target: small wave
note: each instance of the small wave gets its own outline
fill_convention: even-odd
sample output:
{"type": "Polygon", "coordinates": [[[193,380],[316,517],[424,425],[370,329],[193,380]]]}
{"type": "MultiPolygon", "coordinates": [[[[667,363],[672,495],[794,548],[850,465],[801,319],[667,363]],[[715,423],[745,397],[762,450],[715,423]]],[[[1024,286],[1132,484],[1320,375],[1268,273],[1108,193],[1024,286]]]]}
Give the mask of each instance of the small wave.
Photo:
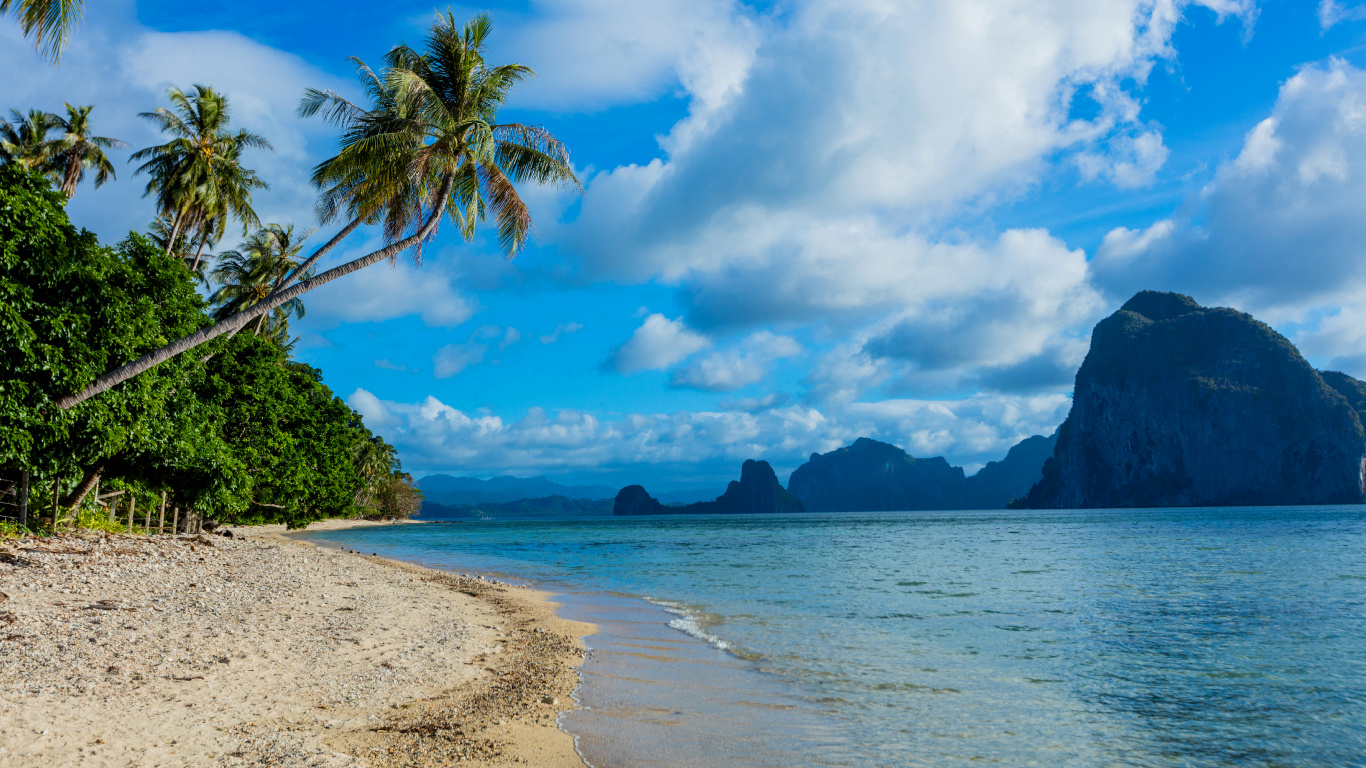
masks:
{"type": "Polygon", "coordinates": [[[665,611],[677,617],[668,622],[668,626],[709,644],[718,649],[724,651],[735,652],[732,644],[706,631],[703,627],[698,616],[683,605],[675,602],[646,597],[647,601],[661,608],[665,611]]]}

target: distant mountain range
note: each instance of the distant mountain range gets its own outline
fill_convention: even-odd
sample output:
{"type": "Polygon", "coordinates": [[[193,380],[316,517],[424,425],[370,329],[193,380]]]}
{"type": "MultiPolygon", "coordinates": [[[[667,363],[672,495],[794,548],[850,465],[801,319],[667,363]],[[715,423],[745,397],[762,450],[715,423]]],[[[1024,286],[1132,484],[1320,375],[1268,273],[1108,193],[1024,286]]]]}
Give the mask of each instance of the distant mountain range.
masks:
{"type": "Polygon", "coordinates": [[[850,445],[825,454],[812,454],[810,460],[792,473],[787,489],[810,511],[888,511],[907,510],[1002,509],[1013,500],[1024,495],[1041,476],[1043,464],[1052,453],[1056,437],[1033,436],[1012,447],[1003,460],[989,463],[973,476],[967,476],[961,467],[951,466],[943,457],[915,458],[896,446],[866,438],[860,438],[850,445]]]}
{"type": "Polygon", "coordinates": [[[422,478],[416,484],[423,492],[425,499],[428,503],[449,506],[467,506],[560,496],[572,499],[609,500],[615,496],[617,488],[605,486],[573,486],[558,484],[542,476],[524,478],[501,476],[485,480],[471,477],[459,477],[443,474],[434,474],[422,478]]]}
{"type": "Polygon", "coordinates": [[[611,499],[574,499],[559,495],[547,497],[500,502],[487,502],[469,505],[448,505],[425,502],[420,512],[414,519],[429,521],[460,520],[500,520],[577,518],[607,516],[612,515],[613,503],[611,499]]]}

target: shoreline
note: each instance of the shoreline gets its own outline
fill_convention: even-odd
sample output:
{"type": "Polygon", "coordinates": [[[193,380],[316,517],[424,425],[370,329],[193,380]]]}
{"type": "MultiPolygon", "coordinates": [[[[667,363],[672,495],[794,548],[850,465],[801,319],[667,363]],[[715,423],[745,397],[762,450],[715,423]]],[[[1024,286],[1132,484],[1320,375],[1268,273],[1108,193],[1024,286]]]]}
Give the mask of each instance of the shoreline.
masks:
{"type": "MultiPolygon", "coordinates": [[[[0,766],[95,766],[442,766],[457,762],[474,766],[584,766],[572,735],[558,728],[559,715],[573,707],[589,624],[559,619],[547,593],[331,548],[285,535],[282,526],[233,527],[234,536],[106,536],[92,533],[0,543],[0,762],[0,766]]],[[[339,520],[312,530],[396,524],[389,522],[339,520]]]]}

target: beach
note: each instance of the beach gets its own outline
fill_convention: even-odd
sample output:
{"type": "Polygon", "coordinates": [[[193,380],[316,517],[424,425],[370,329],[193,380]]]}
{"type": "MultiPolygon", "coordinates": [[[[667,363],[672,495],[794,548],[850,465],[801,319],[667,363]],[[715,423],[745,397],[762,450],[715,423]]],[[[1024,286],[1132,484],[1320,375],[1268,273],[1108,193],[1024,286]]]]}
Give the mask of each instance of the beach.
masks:
{"type": "MultiPolygon", "coordinates": [[[[457,762],[475,766],[581,766],[572,737],[557,727],[557,716],[571,706],[588,625],[560,620],[546,596],[533,590],[294,541],[275,527],[233,528],[235,536],[109,536],[93,534],[0,541],[0,766],[438,766],[457,762]]],[[[356,521],[334,521],[313,528],[341,528],[356,521]]]]}

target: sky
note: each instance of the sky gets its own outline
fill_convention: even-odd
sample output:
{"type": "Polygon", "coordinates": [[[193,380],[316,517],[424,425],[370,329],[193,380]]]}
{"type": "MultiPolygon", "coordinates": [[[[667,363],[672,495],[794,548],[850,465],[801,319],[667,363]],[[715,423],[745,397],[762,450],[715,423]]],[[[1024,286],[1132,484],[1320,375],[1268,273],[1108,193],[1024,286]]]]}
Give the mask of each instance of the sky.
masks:
{"type": "MultiPolygon", "coordinates": [[[[537,235],[513,261],[483,232],[467,243],[447,226],[416,263],[380,264],[308,294],[295,357],[323,369],[324,381],[393,444],[413,474],[546,475],[566,483],[641,484],[656,491],[723,485],[747,458],[768,459],[783,478],[808,457],[868,436],[975,470],[1030,434],[1051,434],[1063,420],[1093,325],[1140,289],[1175,291],[1251,313],[1289,337],[1316,367],[1366,374],[1366,6],[1333,0],[1032,0],[732,2],[725,0],[530,0],[449,8],[458,20],[486,11],[494,22],[489,61],[530,65],[538,74],[512,94],[504,119],[543,125],[567,144],[584,191],[527,188],[537,235]]],[[[9,18],[0,24],[1,107],[59,109],[64,101],[93,105],[97,132],[143,148],[159,138],[137,114],[164,104],[167,87],[207,83],[230,95],[236,124],[267,136],[275,149],[246,156],[271,187],[253,198],[261,220],[315,229],[309,170],[337,147],[330,127],[295,115],[304,87],[330,88],[359,100],[351,55],[376,63],[394,43],[420,45],[437,9],[407,0],[208,4],[105,0],[93,3],[60,67],[42,61],[9,18]]],[[[69,208],[73,221],[111,241],[148,225],[153,208],[121,152],[117,182],[81,188],[69,208]]],[[[335,264],[375,248],[379,234],[360,231],[329,262],[335,264]]]]}

